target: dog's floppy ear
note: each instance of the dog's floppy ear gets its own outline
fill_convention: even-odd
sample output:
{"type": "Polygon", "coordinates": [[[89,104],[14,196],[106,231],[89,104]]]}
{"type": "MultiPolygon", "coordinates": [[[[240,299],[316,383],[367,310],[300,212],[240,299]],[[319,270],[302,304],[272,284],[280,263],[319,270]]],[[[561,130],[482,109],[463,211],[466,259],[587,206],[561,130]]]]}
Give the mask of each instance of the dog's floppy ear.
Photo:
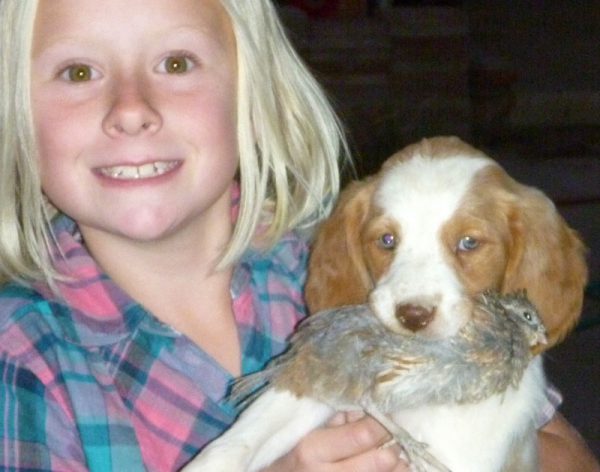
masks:
{"type": "Polygon", "coordinates": [[[559,214],[554,205],[543,193],[533,188],[518,184],[512,181],[515,198],[509,218],[512,241],[503,290],[507,292],[525,288],[530,299],[538,308],[546,326],[548,334],[548,348],[562,340],[574,326],[579,318],[582,306],[584,289],[587,282],[587,268],[585,260],[585,247],[576,232],[570,228],[559,214]]]}
{"type": "Polygon", "coordinates": [[[372,286],[372,282],[366,267],[360,241],[361,230],[368,217],[371,203],[371,197],[375,187],[374,177],[362,181],[352,182],[341,194],[334,210],[329,218],[324,221],[318,231],[313,245],[308,268],[308,278],[305,294],[307,305],[310,313],[315,313],[322,310],[347,305],[365,303],[372,286]]]}

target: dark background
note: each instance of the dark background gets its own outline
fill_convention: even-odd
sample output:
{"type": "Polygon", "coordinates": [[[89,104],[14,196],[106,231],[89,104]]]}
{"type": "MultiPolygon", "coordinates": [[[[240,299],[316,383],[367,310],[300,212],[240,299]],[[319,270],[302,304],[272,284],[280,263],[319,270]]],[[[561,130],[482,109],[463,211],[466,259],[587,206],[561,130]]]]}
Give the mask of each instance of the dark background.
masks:
{"type": "Polygon", "coordinates": [[[589,247],[590,282],[582,321],[573,335],[545,356],[548,375],[566,395],[562,411],[586,438],[596,455],[600,456],[600,394],[600,211],[600,1],[462,1],[292,0],[281,3],[283,16],[298,49],[328,91],[350,131],[359,176],[374,172],[385,158],[400,147],[426,136],[452,133],[483,148],[521,182],[540,187],[554,200],[564,217],[579,231],[589,247]]]}

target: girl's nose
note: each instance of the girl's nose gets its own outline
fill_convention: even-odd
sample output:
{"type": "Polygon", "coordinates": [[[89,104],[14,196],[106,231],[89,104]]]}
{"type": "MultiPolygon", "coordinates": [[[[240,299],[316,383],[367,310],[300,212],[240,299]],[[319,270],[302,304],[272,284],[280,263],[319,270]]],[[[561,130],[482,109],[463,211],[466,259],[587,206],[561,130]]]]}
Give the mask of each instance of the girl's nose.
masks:
{"type": "Polygon", "coordinates": [[[152,134],[158,131],[162,125],[162,119],[160,114],[153,106],[142,86],[129,86],[121,86],[115,94],[109,110],[103,121],[103,128],[106,134],[112,137],[127,136],[135,136],[144,133],[148,133],[152,134]]]}

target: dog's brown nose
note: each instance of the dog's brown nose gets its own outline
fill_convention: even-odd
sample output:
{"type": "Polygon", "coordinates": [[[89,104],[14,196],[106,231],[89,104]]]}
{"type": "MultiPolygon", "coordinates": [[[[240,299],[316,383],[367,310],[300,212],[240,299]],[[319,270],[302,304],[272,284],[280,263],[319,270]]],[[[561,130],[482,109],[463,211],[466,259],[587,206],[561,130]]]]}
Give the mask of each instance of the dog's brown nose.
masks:
{"type": "Polygon", "coordinates": [[[435,308],[429,309],[418,305],[408,304],[397,305],[396,312],[396,317],[403,326],[411,331],[415,332],[425,328],[432,320],[435,312],[435,308]]]}

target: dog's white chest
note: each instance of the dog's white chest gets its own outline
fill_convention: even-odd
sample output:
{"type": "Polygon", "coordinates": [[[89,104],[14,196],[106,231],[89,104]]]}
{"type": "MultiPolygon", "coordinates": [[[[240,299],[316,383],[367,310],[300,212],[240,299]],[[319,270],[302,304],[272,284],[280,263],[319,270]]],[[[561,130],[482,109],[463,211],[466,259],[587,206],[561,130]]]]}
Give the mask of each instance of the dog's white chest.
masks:
{"type": "Polygon", "coordinates": [[[545,381],[541,358],[534,359],[526,370],[518,389],[510,388],[502,395],[495,395],[477,404],[426,406],[400,412],[394,415],[396,421],[412,434],[415,439],[429,444],[429,451],[454,472],[498,472],[504,470],[506,463],[515,460],[514,455],[519,455],[518,463],[522,465],[520,471],[537,471],[535,413],[539,412],[545,400],[545,381]]]}

